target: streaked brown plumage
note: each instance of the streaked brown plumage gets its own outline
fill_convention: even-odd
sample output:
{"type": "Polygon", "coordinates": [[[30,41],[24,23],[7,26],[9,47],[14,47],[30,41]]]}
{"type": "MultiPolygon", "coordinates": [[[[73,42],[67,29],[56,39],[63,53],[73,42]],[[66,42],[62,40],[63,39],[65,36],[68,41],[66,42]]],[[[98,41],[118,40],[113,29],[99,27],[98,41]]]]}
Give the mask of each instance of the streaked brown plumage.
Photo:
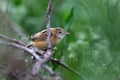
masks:
{"type": "MultiPolygon", "coordinates": [[[[31,37],[31,41],[29,45],[27,46],[32,46],[30,45],[37,47],[39,49],[46,49],[47,47],[47,30],[43,30],[43,31],[37,33],[32,36],[31,37]]],[[[53,47],[57,46],[64,37],[65,35],[70,34],[63,29],[61,28],[50,28],[51,34],[50,40],[51,40],[52,47],[53,47]]]]}

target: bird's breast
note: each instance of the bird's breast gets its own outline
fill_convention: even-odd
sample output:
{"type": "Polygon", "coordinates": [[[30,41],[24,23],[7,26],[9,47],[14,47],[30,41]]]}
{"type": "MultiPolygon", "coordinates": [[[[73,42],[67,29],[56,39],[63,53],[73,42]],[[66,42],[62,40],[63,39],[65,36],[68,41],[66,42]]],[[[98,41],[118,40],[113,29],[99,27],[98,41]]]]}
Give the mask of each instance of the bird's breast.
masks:
{"type": "Polygon", "coordinates": [[[57,38],[55,38],[51,40],[53,48],[54,47],[56,46],[60,43],[61,39],[57,38]]]}
{"type": "Polygon", "coordinates": [[[43,49],[47,47],[47,42],[45,41],[34,41],[36,42],[31,42],[31,44],[39,49],[43,49]]]}

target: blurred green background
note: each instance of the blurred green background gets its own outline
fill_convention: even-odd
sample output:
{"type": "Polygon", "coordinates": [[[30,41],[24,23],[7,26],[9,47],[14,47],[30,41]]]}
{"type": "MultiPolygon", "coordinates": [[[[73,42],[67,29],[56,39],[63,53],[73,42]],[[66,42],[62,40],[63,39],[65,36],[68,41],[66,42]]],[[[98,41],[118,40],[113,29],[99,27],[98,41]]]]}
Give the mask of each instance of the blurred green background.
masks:
{"type": "MultiPolygon", "coordinates": [[[[119,80],[120,78],[120,0],[55,0],[52,7],[51,18],[51,27],[61,27],[65,29],[69,32],[71,33],[71,34],[65,37],[62,41],[60,45],[58,45],[58,49],[54,52],[56,53],[54,57],[55,57],[68,65],[76,70],[83,76],[88,80],[119,80]]],[[[0,33],[16,39],[25,40],[25,36],[27,36],[27,38],[33,34],[46,28],[45,25],[46,10],[47,6],[49,0],[0,0],[0,33]]],[[[53,64],[52,66],[56,73],[61,76],[64,80],[84,80],[73,73],[56,64],[53,64]]]]}

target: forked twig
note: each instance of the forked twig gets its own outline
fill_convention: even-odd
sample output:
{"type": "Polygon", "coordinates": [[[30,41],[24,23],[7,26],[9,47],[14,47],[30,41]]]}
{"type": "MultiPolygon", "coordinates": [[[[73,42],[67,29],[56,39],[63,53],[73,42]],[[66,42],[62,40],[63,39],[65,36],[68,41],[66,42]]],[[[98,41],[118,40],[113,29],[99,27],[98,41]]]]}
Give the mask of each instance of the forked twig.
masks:
{"type": "Polygon", "coordinates": [[[50,32],[50,17],[52,2],[55,0],[50,0],[48,4],[46,17],[46,21],[47,35],[48,35],[47,38],[47,46],[48,44],[47,48],[48,48],[44,56],[41,60],[36,61],[36,62],[33,67],[32,72],[31,70],[30,74],[27,75],[25,79],[26,80],[35,80],[33,79],[37,76],[35,75],[38,75],[39,72],[42,68],[44,64],[48,61],[49,61],[49,60],[52,56],[53,55],[52,50],[51,46],[52,48],[50,38],[51,33],[50,32]]]}
{"type": "MultiPolygon", "coordinates": [[[[47,50],[43,57],[44,58],[39,58],[41,57],[37,54],[36,53],[35,51],[24,46],[26,46],[26,44],[25,44],[20,41],[13,39],[11,39],[7,37],[0,34],[0,39],[6,39],[4,40],[8,41],[8,43],[4,42],[6,43],[1,43],[0,41],[0,44],[11,45],[15,47],[23,50],[31,54],[35,57],[36,61],[35,64],[34,64],[32,69],[29,74],[27,74],[24,80],[35,80],[33,79],[37,76],[35,75],[38,75],[40,70],[43,68],[47,69],[49,73],[53,75],[55,74],[52,70],[52,69],[47,66],[44,66],[46,62],[48,62],[50,60],[58,64],[67,69],[76,74],[85,80],[87,80],[86,78],[82,76],[79,72],[76,71],[72,68],[67,65],[56,59],[52,58],[53,55],[51,42],[50,39],[51,34],[50,29],[50,19],[51,7],[54,0],[50,0],[48,4],[46,17],[46,21],[47,35],[48,35],[47,38],[47,50]]],[[[44,55],[41,53],[40,53],[40,54],[44,55]]]]}

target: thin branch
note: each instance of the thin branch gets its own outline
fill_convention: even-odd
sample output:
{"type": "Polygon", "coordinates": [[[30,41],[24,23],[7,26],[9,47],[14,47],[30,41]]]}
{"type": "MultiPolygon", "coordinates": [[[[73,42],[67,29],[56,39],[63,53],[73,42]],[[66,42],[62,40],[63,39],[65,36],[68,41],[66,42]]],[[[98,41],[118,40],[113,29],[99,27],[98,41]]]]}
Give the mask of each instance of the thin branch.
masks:
{"type": "Polygon", "coordinates": [[[1,34],[0,35],[0,39],[1,39],[5,40],[9,42],[13,42],[17,44],[19,44],[23,46],[26,46],[26,44],[20,41],[15,39],[11,39],[1,34]]]}
{"type": "MultiPolygon", "coordinates": [[[[29,76],[26,77],[25,80],[31,80],[28,78],[32,78],[30,79],[34,78],[33,75],[34,77],[39,70],[36,70],[40,68],[40,62],[43,60],[39,57],[44,56],[44,54],[45,52],[40,50],[38,51],[33,50],[35,49],[30,49],[25,46],[27,45],[15,39],[11,39],[1,34],[0,35],[0,39],[3,39],[3,41],[0,41],[0,44],[3,45],[13,46],[14,47],[22,50],[29,53],[33,56],[34,56],[37,61],[36,62],[34,65],[33,69],[32,70],[29,75],[29,76]],[[37,53],[37,54],[36,55],[36,53],[37,53]],[[37,71],[37,72],[36,73],[36,71],[37,71]],[[31,75],[32,75],[32,76],[31,77],[31,75]]],[[[50,66],[49,68],[47,65],[43,67],[52,75],[55,75],[54,70],[53,72],[51,68],[50,70],[50,66]]]]}
{"type": "Polygon", "coordinates": [[[42,68],[44,64],[48,61],[49,61],[49,60],[52,56],[53,55],[52,50],[51,46],[52,48],[51,44],[50,37],[51,34],[50,29],[50,17],[51,7],[53,0],[50,0],[48,4],[47,10],[46,21],[47,35],[48,35],[47,38],[47,45],[48,45],[47,49],[48,47],[47,51],[44,56],[43,59],[39,60],[41,61],[36,61],[36,62],[33,67],[32,72],[31,70],[30,74],[27,75],[25,79],[26,80],[34,80],[34,76],[35,78],[36,76],[42,68]]]}
{"type": "Polygon", "coordinates": [[[50,26],[50,16],[51,10],[51,6],[54,0],[50,0],[48,4],[46,17],[46,23],[47,33],[48,37],[47,35],[47,41],[48,49],[51,49],[52,45],[51,47],[50,35],[51,37],[50,26]]]}
{"type": "Polygon", "coordinates": [[[66,64],[63,63],[57,59],[53,58],[52,57],[50,61],[54,62],[60,65],[70,71],[74,73],[80,77],[85,80],[88,80],[83,76],[77,71],[70,67],[66,64]]]}
{"type": "Polygon", "coordinates": [[[48,4],[46,17],[46,21],[47,35],[48,35],[47,38],[47,51],[45,55],[44,56],[46,60],[45,62],[49,60],[47,59],[50,59],[53,55],[52,51],[52,47],[50,37],[51,37],[50,24],[50,19],[51,7],[54,0],[50,0],[48,4]]]}
{"type": "Polygon", "coordinates": [[[12,46],[25,51],[31,54],[33,55],[31,56],[34,56],[37,61],[36,62],[33,66],[33,67],[32,71],[28,74],[27,75],[25,78],[25,80],[34,80],[34,79],[39,71],[39,67],[42,65],[40,64],[42,60],[39,55],[36,54],[34,50],[28,48],[20,45],[18,44],[5,42],[0,42],[0,44],[12,46]]]}
{"type": "Polygon", "coordinates": [[[35,60],[41,60],[40,56],[35,53],[34,50],[27,48],[24,46],[19,45],[19,44],[14,43],[10,42],[12,43],[6,42],[0,42],[1,45],[5,45],[12,46],[14,47],[22,50],[29,53],[37,59],[35,60]]]}
{"type": "MultiPolygon", "coordinates": [[[[22,50],[29,53],[36,58],[37,62],[34,64],[34,68],[32,70],[30,74],[29,72],[29,76],[26,77],[25,80],[29,80],[33,79],[36,75],[36,73],[37,69],[41,66],[38,65],[40,65],[39,61],[40,63],[41,59],[39,55],[37,55],[35,51],[31,49],[25,47],[15,43],[10,42],[12,43],[8,42],[0,42],[0,46],[1,45],[13,46],[14,47],[22,50]]],[[[45,65],[43,67],[45,70],[49,72],[49,74],[55,77],[57,76],[55,73],[49,66],[45,65]]],[[[37,52],[43,56],[43,53],[45,53],[41,51],[37,52]]],[[[59,76],[58,75],[58,77],[59,77],[59,76]]]]}
{"type": "MultiPolygon", "coordinates": [[[[51,70],[53,69],[51,69],[47,67],[46,68],[47,64],[46,66],[41,66],[46,64],[44,64],[46,60],[48,61],[49,59],[44,59],[46,58],[42,59],[41,60],[41,55],[43,58],[45,54],[44,53],[46,52],[42,51],[38,50],[40,51],[37,51],[33,50],[35,49],[30,49],[23,45],[27,45],[15,39],[11,39],[1,34],[0,35],[0,39],[6,40],[5,41],[1,41],[0,44],[3,45],[7,45],[12,46],[16,48],[20,49],[31,54],[31,55],[35,57],[36,61],[31,72],[30,71],[28,78],[27,76],[25,80],[32,80],[32,78],[34,78],[42,67],[43,67],[52,75],[56,74],[51,70]]],[[[67,69],[72,72],[76,74],[85,80],[88,80],[78,72],[76,71],[72,68],[58,60],[51,57],[50,60],[51,61],[56,63],[67,69]]]]}
{"type": "MultiPolygon", "coordinates": [[[[43,68],[50,73],[51,77],[52,75],[52,80],[61,80],[63,79],[59,76],[55,74],[55,72],[48,66],[46,65],[45,64],[43,68]]],[[[47,80],[49,79],[44,79],[47,80]]]]}
{"type": "Polygon", "coordinates": [[[3,39],[3,41],[0,41],[0,44],[12,46],[22,50],[29,53],[33,56],[34,56],[36,60],[41,60],[40,57],[40,53],[42,56],[45,52],[41,50],[38,51],[33,50],[35,49],[30,49],[26,47],[26,44],[18,40],[9,38],[8,37],[1,34],[0,35],[0,39],[3,39]],[[37,55],[36,53],[37,52],[37,55]]]}
{"type": "Polygon", "coordinates": [[[43,68],[50,73],[51,76],[56,76],[55,72],[48,66],[46,65],[45,64],[43,68]]]}

